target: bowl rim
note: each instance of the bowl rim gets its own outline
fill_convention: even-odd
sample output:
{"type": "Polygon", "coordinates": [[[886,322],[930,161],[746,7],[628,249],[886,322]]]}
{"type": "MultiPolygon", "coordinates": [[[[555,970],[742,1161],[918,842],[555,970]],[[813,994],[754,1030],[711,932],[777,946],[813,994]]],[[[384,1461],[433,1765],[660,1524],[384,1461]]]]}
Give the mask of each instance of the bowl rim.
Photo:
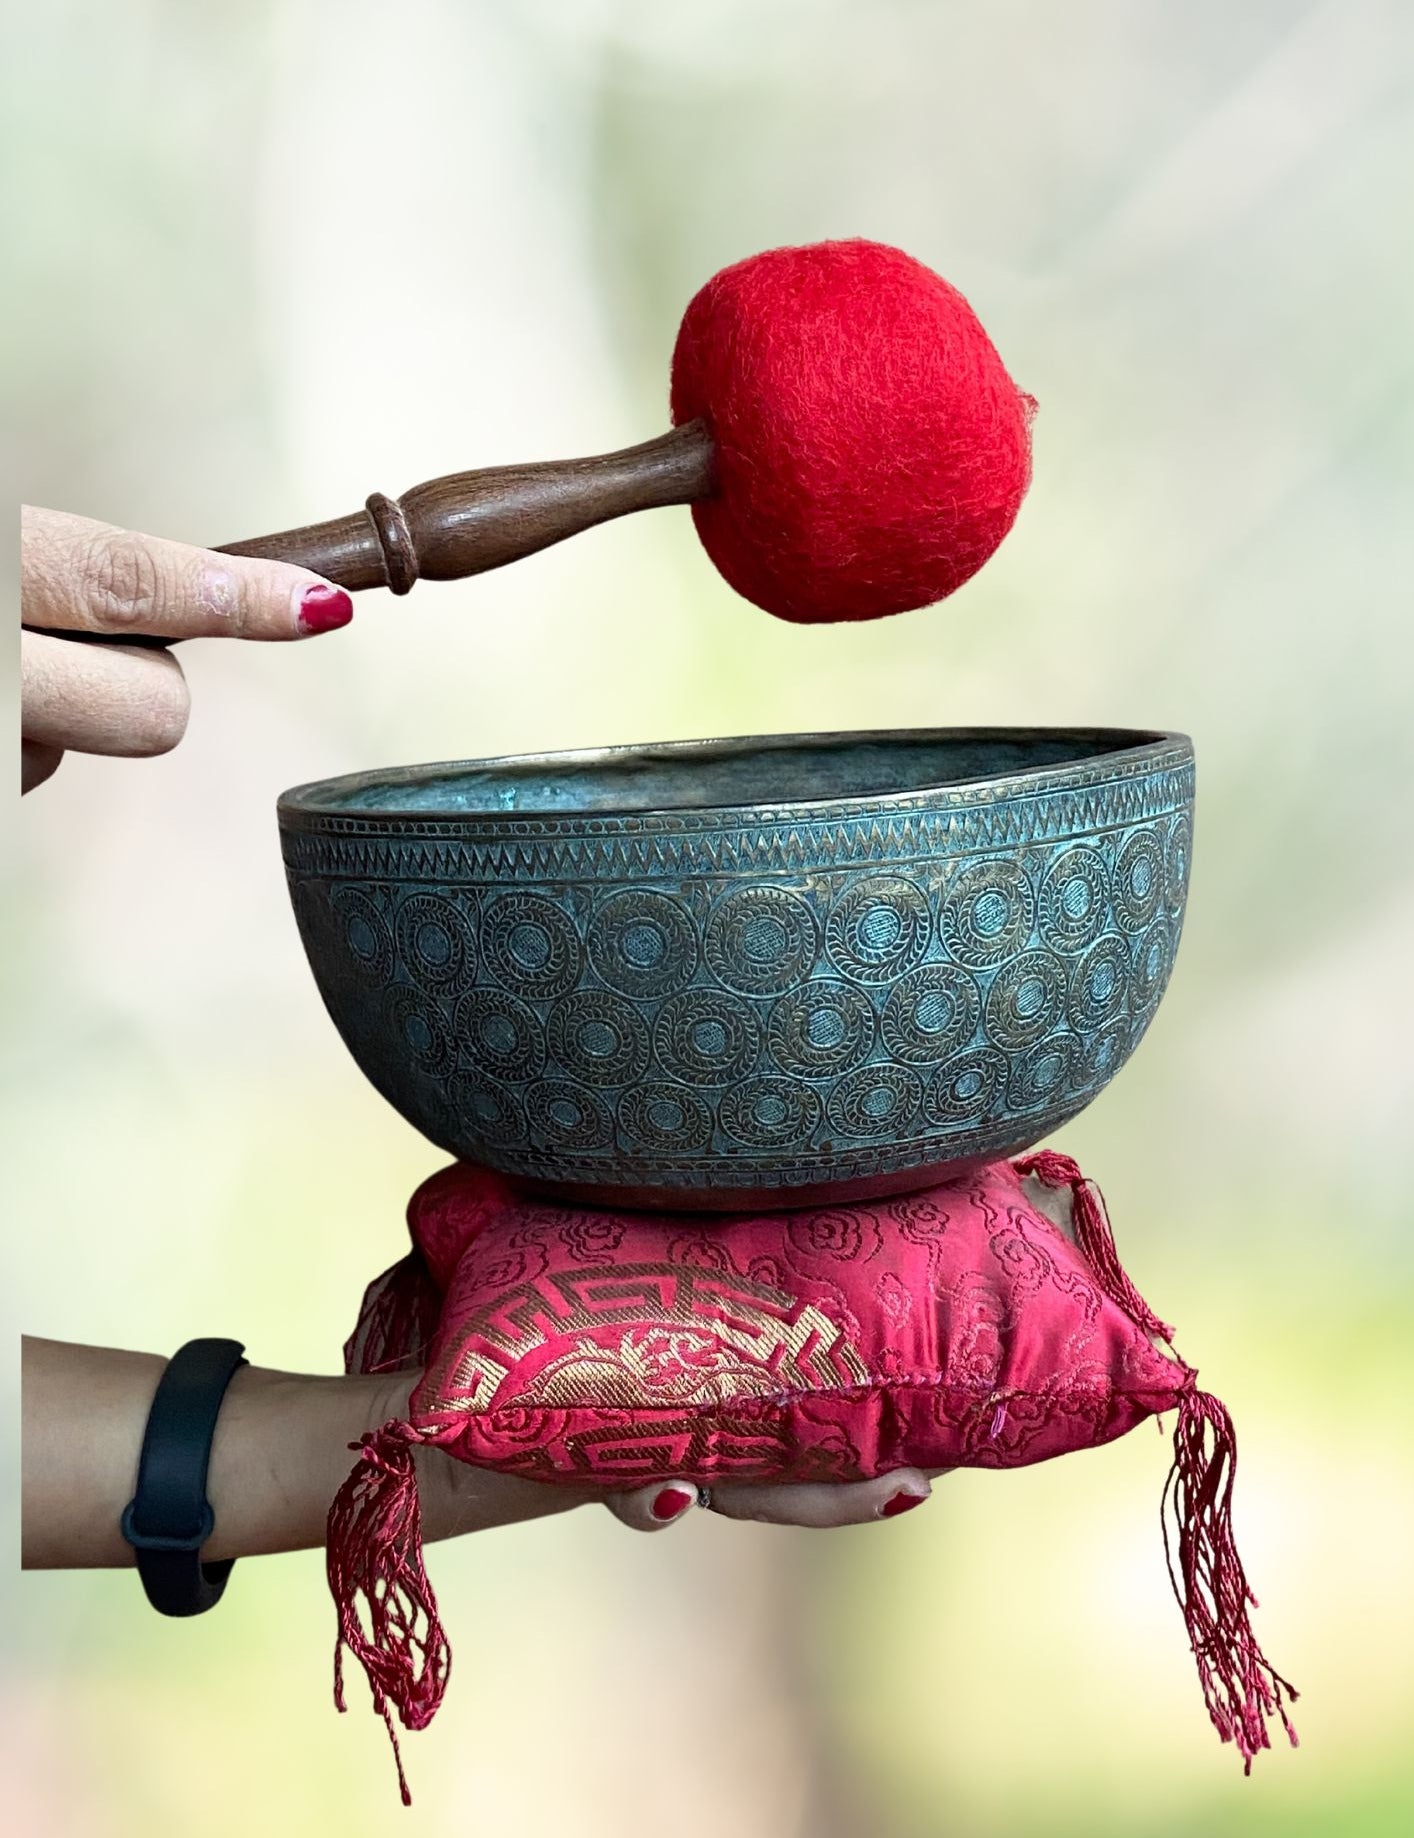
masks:
{"type": "Polygon", "coordinates": [[[370,769],[302,783],[279,794],[276,809],[281,827],[337,822],[377,828],[411,824],[488,827],[562,824],[582,819],[602,824],[627,820],[688,821],[710,816],[785,814],[799,818],[813,811],[867,810],[984,788],[991,797],[1096,782],[1193,761],[1192,738],[1180,731],[1083,725],[1048,726],[989,726],[847,730],[749,736],[727,736],[495,756],[370,769]],[[1064,737],[1097,749],[1066,760],[1012,771],[944,779],[899,790],[690,805],[643,803],[537,811],[521,809],[351,808],[341,799],[364,788],[413,786],[460,773],[510,769],[530,772],[543,767],[597,767],[636,759],[648,764],[674,764],[754,752],[857,745],[942,742],[1020,741],[1064,737]]]}

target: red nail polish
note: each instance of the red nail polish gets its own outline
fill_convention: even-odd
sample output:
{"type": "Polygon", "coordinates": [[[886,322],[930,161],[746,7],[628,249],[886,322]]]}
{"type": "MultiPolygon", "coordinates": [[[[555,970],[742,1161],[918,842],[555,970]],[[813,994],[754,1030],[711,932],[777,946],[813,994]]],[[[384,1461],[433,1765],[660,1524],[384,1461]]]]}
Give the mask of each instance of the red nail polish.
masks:
{"type": "Polygon", "coordinates": [[[658,1520],[665,1521],[673,1519],[693,1504],[694,1494],[675,1488],[668,1488],[659,1493],[652,1505],[653,1516],[658,1520]]]}
{"type": "Polygon", "coordinates": [[[341,589],[320,583],[305,589],[300,598],[298,619],[303,632],[312,635],[319,634],[345,626],[352,620],[354,611],[351,597],[341,589]]]}
{"type": "Polygon", "coordinates": [[[901,1491],[889,1499],[880,1510],[880,1516],[885,1518],[895,1516],[923,1504],[927,1496],[901,1491]]]}

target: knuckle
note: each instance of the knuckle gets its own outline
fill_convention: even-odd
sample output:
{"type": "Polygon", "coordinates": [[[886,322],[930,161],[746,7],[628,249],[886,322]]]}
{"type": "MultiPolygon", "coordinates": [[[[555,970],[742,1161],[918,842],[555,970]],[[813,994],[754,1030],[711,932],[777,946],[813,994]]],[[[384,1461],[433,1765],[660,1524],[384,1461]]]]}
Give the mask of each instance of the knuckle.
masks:
{"type": "Polygon", "coordinates": [[[190,708],[189,696],[184,679],[173,670],[168,682],[144,699],[136,718],[132,737],[135,749],[141,757],[152,757],[167,753],[177,746],[184,736],[187,727],[190,708]]]}
{"type": "Polygon", "coordinates": [[[86,607],[100,626],[116,631],[137,631],[160,614],[163,608],[163,575],[149,547],[138,537],[124,532],[101,538],[89,548],[84,575],[86,607]]]}

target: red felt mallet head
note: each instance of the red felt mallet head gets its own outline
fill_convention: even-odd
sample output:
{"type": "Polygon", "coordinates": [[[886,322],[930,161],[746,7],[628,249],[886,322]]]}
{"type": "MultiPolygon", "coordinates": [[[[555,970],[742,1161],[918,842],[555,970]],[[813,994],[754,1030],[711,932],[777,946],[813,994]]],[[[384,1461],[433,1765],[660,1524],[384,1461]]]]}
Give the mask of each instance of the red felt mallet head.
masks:
{"type": "Polygon", "coordinates": [[[943,600],[983,565],[1010,529],[1029,483],[1032,398],[1019,391],[966,299],[936,273],[898,249],[862,239],[771,250],[726,268],[706,283],[688,306],[673,354],[671,392],[673,423],[704,420],[716,444],[716,494],[693,505],[695,526],[712,560],[732,587],[767,612],[797,623],[868,619],[943,600]]]}
{"type": "Polygon", "coordinates": [[[402,595],[420,579],[451,580],[504,565],[612,518],[649,508],[688,503],[710,558],[736,591],[777,617],[803,623],[875,618],[931,604],[952,593],[987,561],[1011,526],[1029,482],[1032,399],[1017,389],[965,298],[936,274],[898,249],[859,239],[772,250],[721,270],[692,299],[680,328],[671,369],[672,432],[632,448],[594,458],[499,467],[432,479],[393,499],[375,491],[360,513],[227,546],[234,552],[293,561],[351,589],[386,587],[402,595]]]}

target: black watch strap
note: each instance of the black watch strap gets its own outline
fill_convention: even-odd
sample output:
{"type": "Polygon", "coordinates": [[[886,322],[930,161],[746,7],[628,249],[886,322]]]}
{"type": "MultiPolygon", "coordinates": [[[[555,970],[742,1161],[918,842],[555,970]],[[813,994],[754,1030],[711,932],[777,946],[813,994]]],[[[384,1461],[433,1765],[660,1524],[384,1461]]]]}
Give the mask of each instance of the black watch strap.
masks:
{"type": "Polygon", "coordinates": [[[215,1520],[205,1492],[215,1426],[230,1379],[245,1362],[243,1345],[226,1339],[196,1339],[185,1344],[168,1363],[152,1401],[140,1456],[136,1492],[121,1518],[122,1537],[135,1549],[138,1572],[150,1604],[163,1615],[182,1617],[204,1613],[220,1599],[235,1560],[203,1564],[199,1553],[211,1536],[215,1520]]]}

